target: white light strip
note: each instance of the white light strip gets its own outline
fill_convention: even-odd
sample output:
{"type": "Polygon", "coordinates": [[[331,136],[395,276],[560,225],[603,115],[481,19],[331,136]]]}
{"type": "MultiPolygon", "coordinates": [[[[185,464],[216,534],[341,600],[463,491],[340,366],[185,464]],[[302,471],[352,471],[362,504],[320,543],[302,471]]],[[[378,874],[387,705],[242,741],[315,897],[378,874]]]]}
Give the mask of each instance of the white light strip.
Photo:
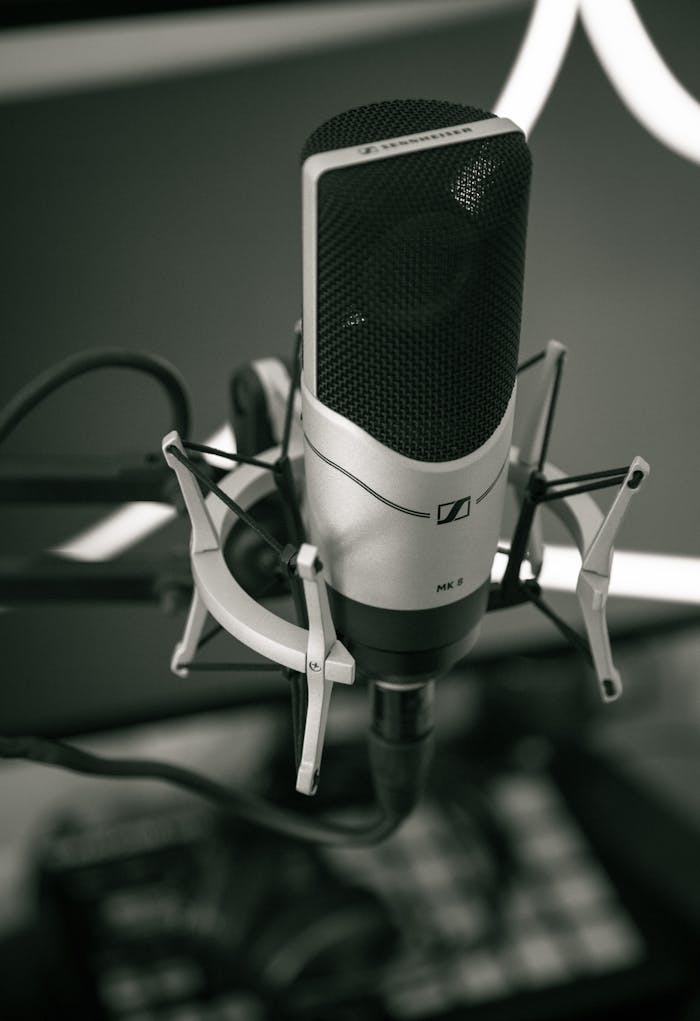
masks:
{"type": "MultiPolygon", "coordinates": [[[[83,532],[54,548],[52,552],[68,559],[87,562],[106,560],[116,557],[152,534],[173,519],[177,513],[171,505],[151,502],[128,503],[83,532]]],[[[208,438],[204,444],[235,453],[235,442],[231,428],[227,423],[208,438]]],[[[217,466],[229,468],[232,462],[205,454],[206,460],[217,466]]]]}
{"type": "Polygon", "coordinates": [[[537,0],[515,63],[493,109],[497,116],[511,118],[528,136],[534,126],[554,84],[568,48],[575,24],[579,5],[578,0],[537,0]]]}
{"type": "Polygon", "coordinates": [[[128,503],[118,510],[110,514],[80,534],[53,548],[51,552],[67,559],[89,562],[107,560],[118,556],[168,523],[175,515],[175,509],[170,505],[151,502],[128,503]]]}
{"type": "MultiPolygon", "coordinates": [[[[700,605],[700,557],[685,557],[643,552],[616,550],[614,554],[609,593],[613,596],[652,601],[700,605]]],[[[543,590],[575,593],[577,580],[581,565],[580,551],[573,547],[551,545],[545,547],[543,568],[539,578],[543,590]]],[[[492,581],[501,581],[508,558],[503,554],[497,554],[492,573],[492,581]]]]}
{"type": "Polygon", "coordinates": [[[522,0],[403,0],[337,2],[322,5],[308,2],[285,5],[261,4],[254,10],[215,10],[113,19],[106,21],[23,28],[3,32],[0,41],[0,98],[16,98],[43,93],[152,79],[171,74],[202,71],[320,49],[384,35],[463,20],[520,4],[522,0]]]}
{"type": "Polygon", "coordinates": [[[569,46],[578,13],[594,50],[610,81],[630,111],[651,134],[674,152],[700,164],[700,104],[673,75],[651,40],[631,0],[537,0],[516,61],[493,109],[495,114],[513,119],[529,136],[541,112],[554,84],[569,46]]]}
{"type": "Polygon", "coordinates": [[[673,75],[654,46],[630,0],[581,0],[581,18],[592,45],[611,82],[628,108],[653,136],[677,153],[695,162],[700,162],[700,105],[683,87],[673,75]]]}

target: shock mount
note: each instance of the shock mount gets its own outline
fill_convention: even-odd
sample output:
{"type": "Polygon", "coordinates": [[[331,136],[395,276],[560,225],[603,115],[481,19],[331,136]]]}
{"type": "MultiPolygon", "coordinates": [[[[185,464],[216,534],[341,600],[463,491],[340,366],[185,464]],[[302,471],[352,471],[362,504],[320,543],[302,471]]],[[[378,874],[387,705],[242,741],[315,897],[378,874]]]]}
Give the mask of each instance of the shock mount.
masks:
{"type": "MultiPolygon", "coordinates": [[[[311,796],[317,788],[329,706],[334,683],[353,684],[355,677],[355,660],[338,638],[331,615],[324,571],[316,547],[304,540],[300,492],[303,473],[303,444],[297,404],[300,329],[297,325],[297,358],[280,413],[279,362],[273,370],[269,359],[260,364],[260,379],[269,399],[270,419],[282,423],[280,442],[257,456],[234,455],[183,440],[175,429],[162,440],[165,460],[175,473],[192,526],[190,557],[194,590],[183,636],[175,648],[170,668],[181,677],[200,667],[195,656],[211,633],[204,630],[210,617],[224,630],[267,659],[279,664],[289,677],[295,697],[297,791],[311,796]],[[253,528],[274,554],[277,571],[288,580],[298,621],[294,624],[271,612],[247,592],[230,571],[223,556],[227,538],[237,518],[253,528]],[[282,545],[251,514],[252,507],[276,490],[281,498],[290,543],[282,545]],[[234,468],[217,483],[188,456],[188,451],[220,455],[234,462],[234,468]]],[[[508,554],[502,579],[492,581],[487,611],[494,611],[529,602],[547,616],[570,643],[586,657],[593,668],[603,702],[614,701],[622,692],[621,678],[612,658],[606,611],[615,540],[631,500],[649,474],[649,465],[637,455],[628,466],[570,476],[546,460],[567,350],[552,339],[545,350],[520,365],[518,373],[539,365],[536,389],[519,447],[511,447],[507,477],[520,505],[511,543],[499,551],[508,554]],[[582,557],[576,590],[585,629],[585,639],[545,602],[538,579],[546,556],[539,505],[547,505],[566,527],[582,557]],[[606,515],[590,496],[592,491],[615,486],[619,488],[606,515]]],[[[209,666],[228,671],[250,667],[244,664],[224,663],[209,666]]]]}

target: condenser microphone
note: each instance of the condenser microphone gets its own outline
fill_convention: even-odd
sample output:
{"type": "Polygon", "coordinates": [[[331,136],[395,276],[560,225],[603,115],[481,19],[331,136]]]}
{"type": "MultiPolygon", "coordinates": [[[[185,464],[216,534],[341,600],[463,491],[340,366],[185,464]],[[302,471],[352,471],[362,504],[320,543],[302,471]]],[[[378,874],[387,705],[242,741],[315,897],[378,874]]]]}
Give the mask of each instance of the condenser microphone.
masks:
{"type": "Polygon", "coordinates": [[[473,645],[487,604],[491,569],[499,538],[508,471],[520,329],[530,158],[525,138],[516,124],[475,108],[445,102],[408,100],[376,103],[335,116],[310,135],[302,154],[303,226],[303,366],[301,386],[308,527],[326,571],[336,629],[366,674],[402,684],[433,678],[451,668],[473,645]]]}

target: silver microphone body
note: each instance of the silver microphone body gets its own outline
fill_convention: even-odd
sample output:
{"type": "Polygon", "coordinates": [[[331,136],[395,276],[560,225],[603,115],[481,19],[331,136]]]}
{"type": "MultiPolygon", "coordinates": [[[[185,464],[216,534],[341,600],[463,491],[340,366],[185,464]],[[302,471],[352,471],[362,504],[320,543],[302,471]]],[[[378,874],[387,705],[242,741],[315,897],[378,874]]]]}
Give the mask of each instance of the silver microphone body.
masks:
{"type": "Polygon", "coordinates": [[[320,129],[303,164],[303,364],[301,388],[307,518],[310,536],[326,569],[336,629],[367,674],[401,684],[417,683],[448,671],[475,643],[488,599],[491,569],[500,536],[513,423],[524,238],[522,194],[518,193],[516,256],[512,258],[515,299],[507,303],[503,344],[489,317],[499,318],[498,286],[483,287],[503,248],[502,218],[488,189],[499,172],[495,140],[508,136],[526,149],[518,128],[508,121],[455,105],[426,103],[417,113],[398,101],[350,112],[351,131],[341,117],[320,129]],[[398,124],[426,124],[416,132],[387,137],[380,132],[398,110],[398,124]],[[491,353],[490,331],[498,336],[491,353]]]}
{"type": "Polygon", "coordinates": [[[328,573],[338,629],[364,647],[399,646],[403,656],[373,656],[372,666],[391,676],[412,676],[426,674],[433,676],[441,661],[433,655],[423,670],[418,652],[445,646],[450,663],[467,653],[477,639],[488,596],[491,568],[499,539],[507,479],[507,465],[512,432],[515,391],[498,429],[482,447],[463,458],[441,463],[428,463],[408,458],[384,446],[357,425],[323,405],[301,383],[305,455],[306,497],[309,531],[328,573]]]}

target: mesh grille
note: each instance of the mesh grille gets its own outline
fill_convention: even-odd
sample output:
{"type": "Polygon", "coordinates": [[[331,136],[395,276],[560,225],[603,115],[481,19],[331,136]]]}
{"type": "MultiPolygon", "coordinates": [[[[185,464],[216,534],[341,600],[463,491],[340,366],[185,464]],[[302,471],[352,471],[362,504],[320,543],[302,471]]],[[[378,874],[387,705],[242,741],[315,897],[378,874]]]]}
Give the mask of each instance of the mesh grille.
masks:
{"type": "MultiPolygon", "coordinates": [[[[523,135],[514,133],[411,153],[324,173],[318,184],[317,308],[317,395],[324,404],[354,422],[388,447],[416,460],[443,461],[466,455],[481,446],[495,431],[506,409],[513,387],[518,357],[530,158],[523,135]]],[[[480,120],[493,116],[471,107],[432,101],[389,101],[353,110],[332,119],[314,132],[303,149],[302,160],[317,152],[480,120]]]]}

